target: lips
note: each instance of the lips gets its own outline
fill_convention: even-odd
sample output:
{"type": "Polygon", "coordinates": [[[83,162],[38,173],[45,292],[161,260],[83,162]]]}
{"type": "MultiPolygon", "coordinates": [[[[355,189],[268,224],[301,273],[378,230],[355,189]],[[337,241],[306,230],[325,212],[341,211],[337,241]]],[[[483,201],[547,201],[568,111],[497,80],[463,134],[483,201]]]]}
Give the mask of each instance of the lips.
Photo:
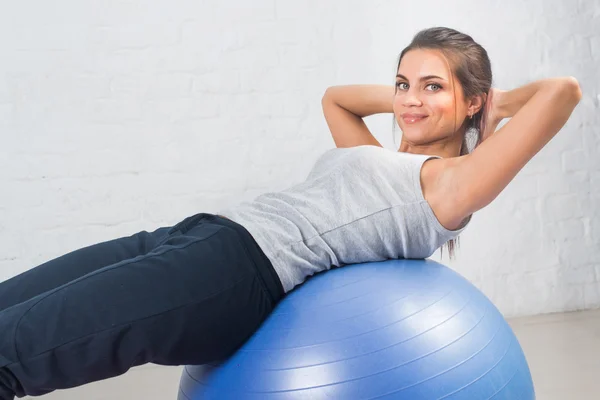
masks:
{"type": "Polygon", "coordinates": [[[401,114],[401,116],[403,120],[406,124],[412,124],[420,122],[426,119],[427,115],[423,114],[409,113],[404,113],[406,114],[401,114]]]}

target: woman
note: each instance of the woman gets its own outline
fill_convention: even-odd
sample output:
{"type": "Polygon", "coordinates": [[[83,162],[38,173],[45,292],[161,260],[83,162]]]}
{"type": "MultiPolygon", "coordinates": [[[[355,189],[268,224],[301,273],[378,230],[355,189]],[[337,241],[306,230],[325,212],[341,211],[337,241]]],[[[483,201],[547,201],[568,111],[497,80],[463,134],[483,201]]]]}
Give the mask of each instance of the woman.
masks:
{"type": "Polygon", "coordinates": [[[467,227],[471,215],[489,204],[541,148],[562,128],[582,96],[575,78],[556,78],[537,81],[511,91],[493,90],[490,63],[485,50],[468,36],[447,28],[435,28],[419,32],[400,56],[395,87],[365,85],[329,87],[322,100],[323,110],[337,147],[321,156],[305,182],[277,193],[269,193],[215,215],[203,213],[191,216],[172,227],[164,227],[80,249],[48,262],[0,284],[0,399],[42,394],[122,374],[131,367],[149,362],[166,365],[199,364],[222,359],[232,354],[256,330],[286,293],[315,273],[334,266],[393,258],[426,258],[447,241],[452,251],[454,238],[467,227]],[[367,129],[362,118],[373,113],[393,113],[403,133],[399,152],[384,150],[367,129]],[[476,132],[475,150],[469,150],[467,134],[476,132]],[[513,118],[493,135],[498,123],[505,118],[513,118]]]}

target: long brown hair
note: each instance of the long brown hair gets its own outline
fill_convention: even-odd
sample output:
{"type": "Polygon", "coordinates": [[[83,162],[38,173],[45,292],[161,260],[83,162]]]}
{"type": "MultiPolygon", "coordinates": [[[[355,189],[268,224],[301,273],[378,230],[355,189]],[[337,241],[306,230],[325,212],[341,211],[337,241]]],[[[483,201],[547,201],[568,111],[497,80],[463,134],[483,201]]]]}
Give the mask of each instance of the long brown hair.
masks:
{"type": "MultiPolygon", "coordinates": [[[[424,49],[439,50],[445,57],[449,64],[452,73],[451,80],[455,75],[463,90],[464,97],[468,98],[476,95],[485,94],[485,103],[481,108],[472,118],[467,120],[467,128],[463,140],[460,152],[461,156],[471,153],[482,141],[486,119],[487,102],[492,84],[492,75],[491,64],[486,50],[468,35],[447,27],[435,27],[419,31],[407,47],[403,49],[399,57],[396,70],[398,70],[402,59],[407,52],[414,49],[424,49]]],[[[455,250],[460,244],[459,237],[449,240],[446,244],[449,253],[450,259],[454,258],[455,250]]],[[[396,121],[394,116],[393,130],[395,129],[396,121]]],[[[443,257],[443,245],[440,250],[443,257]]],[[[456,108],[456,94],[454,90],[455,102],[456,108]]]]}

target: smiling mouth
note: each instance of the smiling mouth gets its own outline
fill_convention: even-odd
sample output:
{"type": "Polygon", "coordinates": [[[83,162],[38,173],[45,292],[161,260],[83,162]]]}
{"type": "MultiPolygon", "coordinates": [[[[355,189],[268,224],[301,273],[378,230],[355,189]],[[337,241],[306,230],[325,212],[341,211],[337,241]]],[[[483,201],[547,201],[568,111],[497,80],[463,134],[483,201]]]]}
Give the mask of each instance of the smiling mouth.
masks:
{"type": "Polygon", "coordinates": [[[409,124],[413,124],[421,122],[427,118],[427,116],[419,117],[409,116],[405,116],[407,117],[402,117],[404,123],[409,124]]]}

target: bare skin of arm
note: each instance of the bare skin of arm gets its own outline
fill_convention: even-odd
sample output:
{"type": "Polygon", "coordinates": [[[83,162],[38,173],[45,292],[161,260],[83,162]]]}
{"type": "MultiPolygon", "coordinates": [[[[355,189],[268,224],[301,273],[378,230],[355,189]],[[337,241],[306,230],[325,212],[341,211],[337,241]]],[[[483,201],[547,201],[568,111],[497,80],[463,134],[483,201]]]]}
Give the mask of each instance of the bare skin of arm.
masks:
{"type": "Polygon", "coordinates": [[[484,140],[471,154],[459,157],[427,161],[423,167],[421,178],[425,198],[430,204],[441,223],[449,229],[456,229],[466,217],[490,204],[520,171],[562,128],[581,99],[582,94],[578,82],[573,77],[560,77],[536,81],[510,91],[495,91],[490,112],[490,124],[494,127],[484,140]],[[493,132],[500,121],[505,118],[512,119],[497,131],[493,132]]]}
{"type": "Polygon", "coordinates": [[[325,118],[337,148],[369,145],[382,146],[371,133],[363,120],[367,116],[380,113],[393,113],[394,86],[378,85],[346,85],[342,86],[333,86],[327,89],[322,99],[322,106],[325,118]]]}

